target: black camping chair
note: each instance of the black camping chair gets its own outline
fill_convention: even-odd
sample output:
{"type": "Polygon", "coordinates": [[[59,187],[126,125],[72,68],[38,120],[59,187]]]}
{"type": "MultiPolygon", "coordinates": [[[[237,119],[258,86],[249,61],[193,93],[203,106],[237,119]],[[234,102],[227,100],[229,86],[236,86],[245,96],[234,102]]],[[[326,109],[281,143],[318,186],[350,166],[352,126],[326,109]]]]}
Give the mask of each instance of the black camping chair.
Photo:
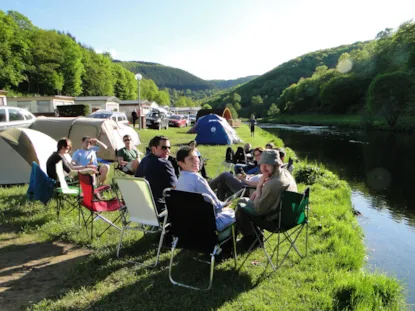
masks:
{"type": "Polygon", "coordinates": [[[178,248],[210,254],[210,278],[208,287],[204,290],[210,290],[212,283],[214,270],[215,256],[221,252],[221,246],[228,241],[233,240],[233,247],[235,266],[236,268],[236,255],[235,224],[231,225],[220,232],[217,231],[214,210],[214,202],[210,195],[166,189],[164,193],[169,220],[170,226],[170,231],[173,236],[173,243],[171,251],[171,256],[169,268],[169,276],[170,280],[173,284],[185,287],[191,289],[200,290],[201,288],[188,285],[174,281],[172,277],[172,270],[174,254],[175,249],[178,248]]]}
{"type": "Polygon", "coordinates": [[[301,258],[307,256],[308,238],[308,209],[310,188],[306,188],[305,193],[300,193],[288,191],[283,192],[278,212],[278,217],[275,221],[269,222],[264,222],[260,225],[256,224],[255,221],[250,221],[256,235],[256,239],[250,247],[248,251],[247,259],[252,251],[252,250],[256,243],[259,243],[270,264],[274,270],[278,269],[283,263],[292,249],[294,249],[301,258]],[[265,245],[274,233],[277,233],[277,243],[276,248],[277,252],[276,267],[273,263],[270,256],[267,251],[265,245]],[[305,256],[302,255],[295,243],[300,235],[305,226],[306,227],[305,242],[305,256]],[[279,255],[281,246],[283,245],[285,241],[289,241],[289,248],[285,253],[280,263],[279,261],[279,255]],[[263,229],[271,233],[266,238],[264,237],[263,229]],[[281,239],[281,234],[284,237],[281,239]]]}
{"type": "Polygon", "coordinates": [[[247,163],[247,159],[244,148],[242,147],[238,147],[233,158],[233,163],[236,164],[240,163],[241,164],[245,164],[247,163]]]}

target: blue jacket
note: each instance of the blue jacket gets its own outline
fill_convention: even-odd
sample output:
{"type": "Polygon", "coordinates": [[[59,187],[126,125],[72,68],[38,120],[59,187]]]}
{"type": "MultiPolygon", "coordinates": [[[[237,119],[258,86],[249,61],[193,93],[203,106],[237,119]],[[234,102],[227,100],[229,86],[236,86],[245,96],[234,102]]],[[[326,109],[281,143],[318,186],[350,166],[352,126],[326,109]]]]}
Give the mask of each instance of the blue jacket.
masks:
{"type": "Polygon", "coordinates": [[[29,187],[27,191],[27,196],[29,200],[38,200],[46,205],[49,201],[53,195],[55,185],[56,181],[50,178],[44,173],[36,162],[32,162],[32,168],[29,187]]]}
{"type": "Polygon", "coordinates": [[[135,177],[140,177],[144,178],[149,182],[155,202],[159,211],[164,210],[164,202],[163,193],[164,189],[169,188],[175,187],[177,183],[177,178],[173,167],[170,161],[158,157],[151,153],[142,159],[140,163],[136,172],[135,177]]]}

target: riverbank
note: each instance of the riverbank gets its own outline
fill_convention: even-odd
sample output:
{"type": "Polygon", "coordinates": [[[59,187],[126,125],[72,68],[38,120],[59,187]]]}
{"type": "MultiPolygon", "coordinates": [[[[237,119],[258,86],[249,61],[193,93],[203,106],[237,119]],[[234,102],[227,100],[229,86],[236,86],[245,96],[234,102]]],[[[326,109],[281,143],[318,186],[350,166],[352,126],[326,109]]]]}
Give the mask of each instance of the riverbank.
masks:
{"type": "MultiPolygon", "coordinates": [[[[278,271],[268,275],[271,271],[261,250],[255,251],[239,271],[234,271],[232,259],[217,264],[212,289],[208,292],[197,292],[173,286],[169,281],[167,269],[169,257],[168,249],[164,249],[159,266],[151,270],[129,264],[127,259],[149,262],[153,261],[156,238],[139,234],[128,234],[124,251],[125,256],[118,260],[114,257],[119,235],[114,231],[90,242],[86,233],[78,226],[76,212],[63,216],[60,222],[56,220],[53,203],[46,208],[39,204],[27,205],[24,199],[27,187],[0,188],[0,263],[8,269],[2,268],[1,275],[15,274],[17,262],[22,263],[20,257],[13,261],[4,259],[11,252],[16,251],[16,247],[5,245],[13,234],[24,244],[28,241],[28,246],[57,241],[70,243],[78,248],[92,250],[92,254],[76,261],[68,260],[68,264],[73,263],[70,271],[56,279],[56,285],[44,292],[44,300],[36,299],[23,304],[18,301],[10,302],[7,297],[15,288],[19,288],[27,278],[17,279],[1,288],[0,310],[9,310],[18,305],[30,305],[32,310],[138,310],[142,309],[151,310],[208,310],[212,309],[227,310],[260,310],[264,309],[281,310],[404,310],[403,292],[399,282],[382,274],[372,274],[363,270],[365,252],[361,229],[352,213],[349,186],[322,167],[305,163],[297,163],[294,172],[300,191],[311,184],[310,206],[309,255],[301,260],[294,252],[278,271]]],[[[173,152],[196,136],[185,133],[186,129],[171,129],[159,131],[149,130],[139,132],[143,144],[139,147],[143,151],[150,138],[158,134],[167,135],[171,140],[173,152]]],[[[208,270],[195,261],[182,258],[175,268],[182,281],[207,281],[208,270]]],[[[215,176],[220,162],[224,159],[226,146],[199,146],[199,150],[204,157],[209,158],[207,169],[210,176],[215,176]]],[[[271,140],[281,147],[282,141],[261,129],[257,129],[255,139],[251,139],[247,125],[237,130],[239,136],[246,142],[250,142],[255,146],[263,146],[271,140]]],[[[24,265],[32,279],[44,268],[33,268],[30,261],[24,265]]],[[[37,281],[36,291],[42,291],[44,279],[37,281]]],[[[241,254],[238,262],[240,266],[245,256],[241,254]]],[[[297,243],[300,247],[304,241],[303,236],[297,243]]],[[[55,269],[65,266],[65,262],[61,262],[55,269]]],[[[36,257],[44,257],[39,252],[36,257]]],[[[95,227],[101,225],[97,221],[95,227]]]]}
{"type": "Polygon", "coordinates": [[[388,125],[383,117],[371,117],[369,120],[361,115],[321,115],[313,114],[311,115],[281,115],[275,118],[267,118],[259,119],[259,122],[264,123],[289,124],[324,126],[334,126],[344,128],[361,129],[385,131],[406,132],[415,132],[415,117],[403,116],[399,118],[398,122],[394,128],[392,128],[388,125]]]}

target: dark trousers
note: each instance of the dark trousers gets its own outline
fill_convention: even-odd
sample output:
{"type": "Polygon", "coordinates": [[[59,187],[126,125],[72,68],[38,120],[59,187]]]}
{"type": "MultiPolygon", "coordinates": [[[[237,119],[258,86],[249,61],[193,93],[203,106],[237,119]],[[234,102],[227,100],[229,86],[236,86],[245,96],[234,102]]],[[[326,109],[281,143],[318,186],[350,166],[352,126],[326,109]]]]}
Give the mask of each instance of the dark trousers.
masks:
{"type": "Polygon", "coordinates": [[[265,216],[259,215],[256,212],[253,207],[253,203],[247,198],[243,198],[239,200],[237,209],[236,214],[236,222],[238,230],[245,236],[253,235],[254,233],[251,222],[255,225],[261,228],[272,232],[276,230],[278,222],[278,220],[270,221],[266,220],[265,216]]]}

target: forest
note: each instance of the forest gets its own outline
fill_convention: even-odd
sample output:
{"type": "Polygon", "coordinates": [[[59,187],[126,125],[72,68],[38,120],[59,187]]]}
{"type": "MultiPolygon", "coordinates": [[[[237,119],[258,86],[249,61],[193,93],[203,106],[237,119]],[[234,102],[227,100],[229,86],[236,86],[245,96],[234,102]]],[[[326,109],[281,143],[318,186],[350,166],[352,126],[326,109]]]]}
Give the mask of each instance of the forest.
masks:
{"type": "Polygon", "coordinates": [[[414,115],[415,111],[414,107],[415,93],[414,89],[415,51],[415,24],[411,21],[406,21],[395,31],[389,28],[379,32],[373,40],[309,53],[282,64],[265,74],[243,85],[215,95],[203,101],[213,107],[228,106],[234,106],[240,115],[247,117],[253,113],[260,117],[275,116],[281,114],[360,114],[369,116],[380,115],[385,117],[389,125],[393,126],[400,115],[414,115]]]}
{"type": "MultiPolygon", "coordinates": [[[[98,54],[92,48],[77,42],[75,37],[70,34],[52,30],[44,30],[37,27],[25,16],[15,11],[4,12],[0,10],[0,88],[9,91],[9,96],[40,95],[93,96],[116,96],[122,100],[138,98],[138,84],[132,72],[114,62],[109,53],[98,54]]],[[[170,106],[170,96],[168,92],[159,89],[152,79],[143,79],[140,84],[140,97],[170,106]]]]}

